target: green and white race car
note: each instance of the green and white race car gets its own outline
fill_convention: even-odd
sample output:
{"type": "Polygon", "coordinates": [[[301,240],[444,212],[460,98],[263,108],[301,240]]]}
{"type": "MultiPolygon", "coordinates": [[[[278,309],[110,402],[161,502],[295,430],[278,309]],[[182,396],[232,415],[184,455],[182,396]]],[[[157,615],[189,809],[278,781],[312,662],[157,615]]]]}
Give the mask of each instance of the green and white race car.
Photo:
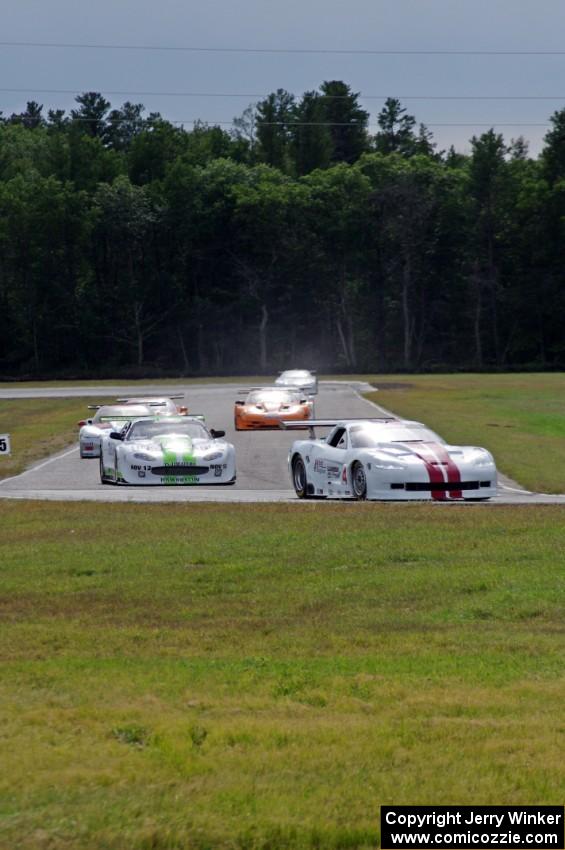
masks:
{"type": "Polygon", "coordinates": [[[103,484],[148,485],[202,485],[234,484],[236,480],[235,455],[234,446],[223,439],[225,431],[208,430],[200,418],[188,416],[156,418],[130,421],[121,431],[113,431],[103,437],[101,445],[100,466],[100,479],[103,484]]]}

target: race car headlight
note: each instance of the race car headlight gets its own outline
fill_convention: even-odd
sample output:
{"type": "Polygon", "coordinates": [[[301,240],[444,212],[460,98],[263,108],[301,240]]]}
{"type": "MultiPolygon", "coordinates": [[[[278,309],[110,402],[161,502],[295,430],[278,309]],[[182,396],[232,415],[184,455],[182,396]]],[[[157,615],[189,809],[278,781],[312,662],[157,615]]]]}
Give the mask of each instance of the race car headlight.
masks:
{"type": "Polygon", "coordinates": [[[134,458],[137,459],[147,461],[152,461],[156,459],[155,455],[148,454],[146,453],[141,452],[137,453],[134,453],[134,458]]]}
{"type": "Polygon", "coordinates": [[[383,469],[400,469],[404,468],[402,464],[398,462],[388,458],[384,457],[379,457],[377,458],[373,458],[370,463],[372,468],[383,469]]]}
{"type": "Polygon", "coordinates": [[[473,458],[473,464],[480,467],[493,465],[494,461],[492,455],[488,452],[485,451],[478,454],[473,458]]]}
{"type": "Polygon", "coordinates": [[[393,462],[385,461],[373,461],[372,464],[373,468],[382,469],[403,469],[402,465],[393,462]]]}
{"type": "Polygon", "coordinates": [[[204,456],[203,460],[210,461],[215,460],[220,458],[223,456],[223,452],[217,451],[208,454],[204,456]]]}

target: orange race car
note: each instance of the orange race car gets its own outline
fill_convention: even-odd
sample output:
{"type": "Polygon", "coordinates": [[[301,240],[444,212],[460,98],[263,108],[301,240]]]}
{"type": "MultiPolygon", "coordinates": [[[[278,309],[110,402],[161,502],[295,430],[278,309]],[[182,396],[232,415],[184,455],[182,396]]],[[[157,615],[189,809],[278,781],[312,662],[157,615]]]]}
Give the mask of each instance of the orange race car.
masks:
{"type": "Polygon", "coordinates": [[[311,419],[314,415],[314,402],[303,394],[294,390],[277,387],[265,387],[250,389],[245,400],[235,401],[234,422],[236,430],[247,430],[270,429],[278,428],[281,420],[292,420],[297,421],[311,419]]]}

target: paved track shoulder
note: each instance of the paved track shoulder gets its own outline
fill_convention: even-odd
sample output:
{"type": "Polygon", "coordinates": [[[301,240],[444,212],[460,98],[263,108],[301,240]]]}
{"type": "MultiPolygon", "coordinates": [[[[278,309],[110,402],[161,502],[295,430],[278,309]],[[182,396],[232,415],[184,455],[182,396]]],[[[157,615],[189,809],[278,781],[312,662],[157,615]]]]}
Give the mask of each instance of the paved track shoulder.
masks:
{"type": "MultiPolygon", "coordinates": [[[[258,432],[235,432],[233,424],[233,412],[238,384],[191,384],[185,391],[185,398],[190,411],[204,414],[209,427],[226,429],[226,438],[235,444],[238,474],[236,485],[228,487],[139,487],[105,486],[99,482],[98,459],[80,460],[77,445],[45,460],[17,476],[0,481],[0,498],[73,501],[138,502],[299,502],[291,488],[287,465],[288,452],[297,432],[272,431],[258,432]]],[[[365,398],[361,394],[375,389],[361,382],[333,382],[321,382],[319,394],[316,398],[316,416],[324,418],[372,417],[390,414],[365,398]]],[[[178,394],[183,388],[135,385],[111,387],[3,388],[0,392],[0,398],[65,397],[102,397],[153,394],[178,394]]],[[[548,504],[565,503],[565,495],[531,494],[501,475],[498,496],[489,504],[548,504]]]]}

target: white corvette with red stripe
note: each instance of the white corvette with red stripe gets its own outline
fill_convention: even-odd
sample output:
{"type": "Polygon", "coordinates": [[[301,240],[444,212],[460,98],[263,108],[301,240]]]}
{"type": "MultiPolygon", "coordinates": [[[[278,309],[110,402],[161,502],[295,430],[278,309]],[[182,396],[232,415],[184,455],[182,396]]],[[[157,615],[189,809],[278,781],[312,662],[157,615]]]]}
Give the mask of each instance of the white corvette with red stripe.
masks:
{"type": "Polygon", "coordinates": [[[314,420],[297,423],[285,422],[282,426],[290,429],[310,427],[311,439],[294,441],[289,454],[289,468],[296,493],[301,498],[328,497],[377,500],[431,500],[444,501],[489,499],[497,494],[497,472],[493,457],[486,449],[472,446],[450,446],[422,423],[391,418],[359,420],[314,420]],[[326,438],[315,439],[314,427],[332,427],[326,438]]]}

